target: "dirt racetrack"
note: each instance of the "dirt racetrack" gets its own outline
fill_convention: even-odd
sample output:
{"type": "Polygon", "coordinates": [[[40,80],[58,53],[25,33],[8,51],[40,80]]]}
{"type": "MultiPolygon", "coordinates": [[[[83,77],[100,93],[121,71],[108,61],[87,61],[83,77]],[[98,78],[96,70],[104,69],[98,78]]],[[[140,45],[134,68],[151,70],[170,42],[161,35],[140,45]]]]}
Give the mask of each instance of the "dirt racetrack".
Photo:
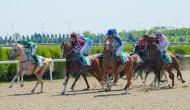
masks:
{"type": "MultiPolygon", "coordinates": [[[[0,84],[0,110],[190,110],[190,71],[182,71],[182,74],[187,83],[182,84],[180,81],[175,78],[175,88],[172,89],[167,86],[168,84],[161,85],[160,89],[150,89],[149,85],[154,75],[149,76],[145,86],[142,84],[140,79],[133,81],[128,94],[125,95],[123,89],[127,81],[120,79],[116,86],[112,88],[114,90],[110,92],[101,92],[101,87],[97,81],[93,77],[87,78],[92,88],[88,91],[82,91],[86,86],[83,79],[79,80],[76,86],[74,91],[69,90],[74,79],[69,80],[69,83],[67,87],[67,95],[64,96],[60,95],[63,88],[63,80],[54,80],[53,82],[47,81],[44,82],[44,93],[38,93],[41,89],[38,87],[35,94],[31,94],[30,92],[32,88],[36,82],[25,82],[25,86],[22,88],[17,84],[14,85],[12,89],[8,88],[8,84],[0,84]]],[[[176,72],[175,75],[176,78],[176,72]]]]}

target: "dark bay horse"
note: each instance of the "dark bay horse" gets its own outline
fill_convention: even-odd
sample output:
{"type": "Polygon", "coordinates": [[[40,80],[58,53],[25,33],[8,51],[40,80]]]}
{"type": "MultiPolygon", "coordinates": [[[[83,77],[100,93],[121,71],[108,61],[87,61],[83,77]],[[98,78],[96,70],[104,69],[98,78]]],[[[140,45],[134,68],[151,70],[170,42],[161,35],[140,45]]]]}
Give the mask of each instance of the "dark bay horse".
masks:
{"type": "Polygon", "coordinates": [[[64,88],[62,92],[62,95],[64,95],[66,91],[66,87],[68,82],[68,80],[71,74],[77,74],[74,82],[71,88],[72,89],[74,89],[75,84],[80,76],[81,74],[85,80],[85,81],[87,85],[87,89],[91,88],[90,87],[87,80],[85,73],[91,73],[100,83],[101,77],[101,69],[100,65],[102,61],[101,56],[102,55],[94,55],[88,56],[89,59],[91,63],[91,66],[85,65],[84,66],[82,70],[82,65],[76,56],[76,54],[73,50],[71,46],[68,42],[63,42],[61,46],[62,52],[62,56],[65,56],[66,58],[66,73],[63,84],[64,86],[64,88]]]}
{"type": "MultiPolygon", "coordinates": [[[[172,61],[169,65],[173,70],[174,68],[177,72],[177,77],[181,77],[180,78],[183,84],[184,82],[185,84],[185,80],[183,80],[181,72],[179,68],[179,56],[176,55],[170,52],[167,52],[167,54],[171,57],[172,61]]],[[[143,79],[142,75],[142,71],[145,71],[146,74],[143,82],[144,84],[146,80],[149,73],[150,73],[151,69],[151,65],[152,65],[149,61],[150,60],[145,61],[143,65],[138,66],[137,69],[136,67],[133,75],[135,76],[135,72],[138,71],[140,72],[138,72],[141,78],[142,79],[143,79]]],[[[162,74],[161,72],[161,77],[162,79],[162,75],[166,76],[164,71],[162,74]]],[[[155,81],[157,81],[156,79],[155,81]]]]}
{"type": "MultiPolygon", "coordinates": [[[[124,89],[125,91],[125,93],[127,93],[131,83],[131,77],[135,63],[140,63],[141,61],[140,57],[137,55],[131,55],[133,56],[127,55],[128,59],[128,62],[125,62],[124,65],[120,66],[119,66],[117,61],[114,58],[114,54],[112,50],[113,47],[112,47],[111,43],[108,38],[105,43],[105,47],[103,53],[102,69],[102,73],[103,75],[102,79],[100,83],[102,84],[100,85],[104,85],[108,84],[109,80],[108,76],[114,76],[114,79],[113,84],[116,84],[118,80],[118,77],[120,73],[124,73],[126,75],[127,79],[127,84],[124,89]]],[[[111,90],[111,87],[110,88],[111,90]]]]}
{"type": "Polygon", "coordinates": [[[159,84],[159,82],[164,82],[162,81],[161,81],[160,77],[160,73],[162,69],[164,69],[168,72],[169,76],[172,81],[172,85],[174,88],[174,74],[172,73],[172,69],[170,65],[167,63],[162,61],[160,54],[159,50],[158,52],[158,47],[156,43],[154,42],[157,40],[153,34],[149,35],[145,35],[143,36],[144,38],[148,43],[148,47],[150,59],[150,62],[146,63],[149,64],[152,70],[153,70],[157,77],[158,81],[158,86],[159,84]]]}

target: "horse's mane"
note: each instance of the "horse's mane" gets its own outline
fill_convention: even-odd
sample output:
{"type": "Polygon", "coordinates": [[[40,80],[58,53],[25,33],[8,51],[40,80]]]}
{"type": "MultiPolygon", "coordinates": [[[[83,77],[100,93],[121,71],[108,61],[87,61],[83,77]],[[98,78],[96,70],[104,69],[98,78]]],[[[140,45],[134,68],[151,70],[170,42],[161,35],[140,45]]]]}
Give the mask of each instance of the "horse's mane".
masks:
{"type": "Polygon", "coordinates": [[[18,43],[13,43],[13,46],[18,46],[18,48],[21,48],[19,49],[24,50],[24,46],[18,43]]]}

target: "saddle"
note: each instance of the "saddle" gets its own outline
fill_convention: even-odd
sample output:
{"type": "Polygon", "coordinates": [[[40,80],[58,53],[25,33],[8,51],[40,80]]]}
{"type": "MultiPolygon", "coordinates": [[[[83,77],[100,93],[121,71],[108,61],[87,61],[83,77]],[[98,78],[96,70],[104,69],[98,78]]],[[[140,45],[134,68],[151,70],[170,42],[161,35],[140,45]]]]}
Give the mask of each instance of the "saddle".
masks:
{"type": "MultiPolygon", "coordinates": [[[[172,59],[171,58],[168,54],[169,53],[166,53],[164,59],[163,57],[163,61],[164,61],[169,64],[172,63],[172,59]]],[[[160,56],[162,59],[163,54],[162,56],[162,52],[160,52],[160,56]]]]}
{"type": "Polygon", "coordinates": [[[38,66],[39,64],[38,59],[41,57],[37,55],[32,55],[28,54],[28,56],[29,60],[33,62],[35,66],[38,66]]]}

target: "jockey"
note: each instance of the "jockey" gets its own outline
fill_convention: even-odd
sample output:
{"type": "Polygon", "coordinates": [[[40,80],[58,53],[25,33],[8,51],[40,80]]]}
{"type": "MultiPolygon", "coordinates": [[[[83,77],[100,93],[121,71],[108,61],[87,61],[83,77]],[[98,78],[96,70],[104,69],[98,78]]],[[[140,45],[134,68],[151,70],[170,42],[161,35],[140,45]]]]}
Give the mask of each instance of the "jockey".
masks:
{"type": "Polygon", "coordinates": [[[163,60],[166,56],[166,51],[168,47],[168,44],[169,46],[166,36],[165,38],[165,34],[164,36],[160,30],[157,30],[156,33],[156,37],[158,40],[158,49],[161,53],[162,51],[162,58],[163,60]]]}
{"type": "Polygon", "coordinates": [[[43,64],[41,60],[38,60],[36,56],[35,55],[37,48],[37,44],[33,42],[28,42],[28,41],[24,39],[19,42],[25,47],[23,48],[28,48],[27,55],[29,55],[33,57],[37,62],[36,65],[38,62],[38,66],[42,66],[43,64]]]}
{"type": "Polygon", "coordinates": [[[138,53],[138,54],[141,58],[147,60],[145,59],[149,56],[148,55],[146,51],[147,45],[148,45],[147,41],[143,38],[140,38],[137,43],[134,50],[133,51],[134,53],[138,53]]]}
{"type": "Polygon", "coordinates": [[[86,47],[87,55],[90,56],[92,54],[90,52],[93,45],[93,43],[91,39],[87,37],[85,38],[84,36],[80,36],[79,39],[84,39],[87,43],[88,46],[86,47]]]}
{"type": "Polygon", "coordinates": [[[112,42],[113,50],[114,50],[116,55],[117,55],[119,61],[119,65],[123,65],[122,58],[120,55],[120,52],[124,51],[123,50],[124,44],[121,39],[120,36],[115,34],[113,30],[114,29],[109,29],[107,33],[108,39],[112,42]]]}
{"type": "Polygon", "coordinates": [[[83,65],[83,58],[84,50],[86,49],[87,45],[86,41],[83,39],[81,39],[77,38],[77,35],[74,31],[71,35],[71,43],[72,47],[74,50],[76,52],[80,54],[80,60],[83,65]]]}

